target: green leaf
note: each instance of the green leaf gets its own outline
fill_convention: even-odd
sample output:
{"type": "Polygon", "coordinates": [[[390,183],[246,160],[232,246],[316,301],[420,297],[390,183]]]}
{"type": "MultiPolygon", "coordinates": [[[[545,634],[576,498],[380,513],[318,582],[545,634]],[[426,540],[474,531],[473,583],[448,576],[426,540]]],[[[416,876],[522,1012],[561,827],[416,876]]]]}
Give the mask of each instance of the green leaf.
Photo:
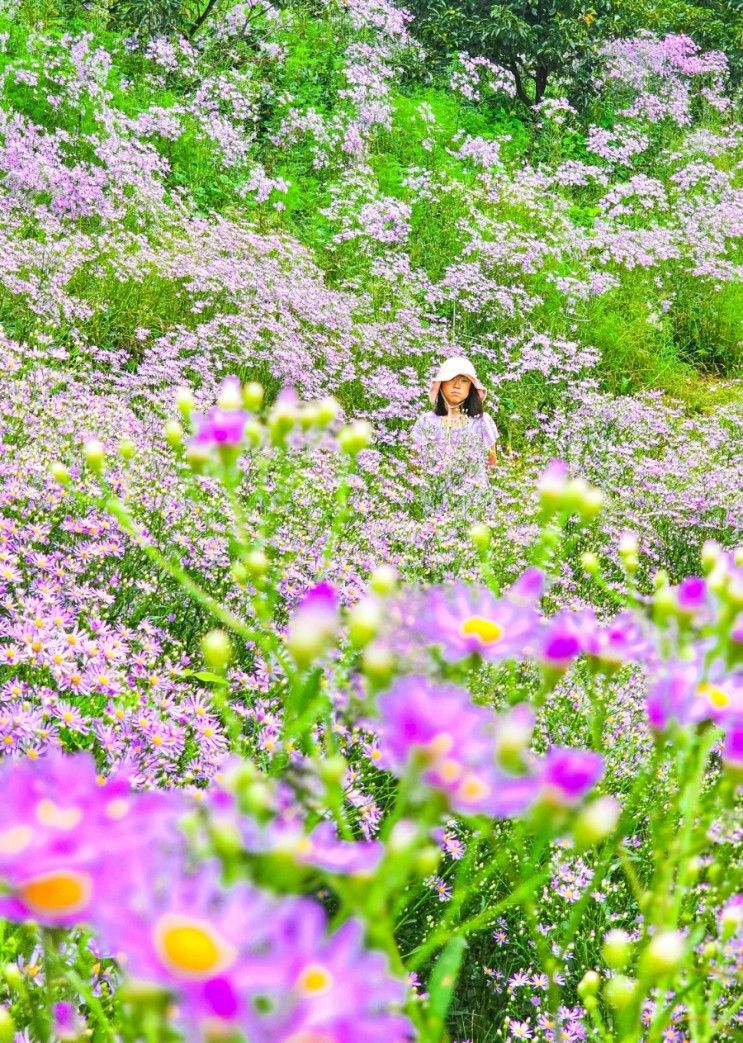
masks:
{"type": "Polygon", "coordinates": [[[225,678],[215,673],[208,671],[183,671],[183,676],[190,676],[202,681],[214,684],[227,685],[230,683],[225,678]]]}
{"type": "Polygon", "coordinates": [[[430,1028],[436,1031],[442,1031],[444,1024],[444,1020],[450,1005],[457,980],[466,944],[466,939],[456,935],[448,941],[435,965],[429,981],[428,1021],[430,1028]]]}

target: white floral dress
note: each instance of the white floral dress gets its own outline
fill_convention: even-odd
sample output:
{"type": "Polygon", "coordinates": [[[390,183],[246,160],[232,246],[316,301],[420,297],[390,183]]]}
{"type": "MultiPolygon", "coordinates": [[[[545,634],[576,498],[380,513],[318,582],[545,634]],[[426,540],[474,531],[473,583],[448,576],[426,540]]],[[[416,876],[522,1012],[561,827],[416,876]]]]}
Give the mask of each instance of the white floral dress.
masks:
{"type": "Polygon", "coordinates": [[[423,473],[429,477],[428,500],[433,504],[443,504],[453,500],[467,499],[467,494],[476,489],[486,489],[488,484],[487,457],[499,438],[495,423],[488,413],[474,418],[467,417],[461,427],[449,426],[446,418],[431,412],[420,417],[411,428],[411,441],[423,473]]]}

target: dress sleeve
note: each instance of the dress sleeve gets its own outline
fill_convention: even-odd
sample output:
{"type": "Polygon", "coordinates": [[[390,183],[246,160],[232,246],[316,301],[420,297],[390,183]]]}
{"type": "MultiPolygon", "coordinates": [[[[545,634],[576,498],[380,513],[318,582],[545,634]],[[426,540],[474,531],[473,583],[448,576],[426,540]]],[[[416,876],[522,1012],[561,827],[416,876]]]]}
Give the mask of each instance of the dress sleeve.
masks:
{"type": "Polygon", "coordinates": [[[500,438],[494,421],[489,414],[485,413],[482,416],[482,435],[484,444],[488,448],[492,448],[500,438]]]}

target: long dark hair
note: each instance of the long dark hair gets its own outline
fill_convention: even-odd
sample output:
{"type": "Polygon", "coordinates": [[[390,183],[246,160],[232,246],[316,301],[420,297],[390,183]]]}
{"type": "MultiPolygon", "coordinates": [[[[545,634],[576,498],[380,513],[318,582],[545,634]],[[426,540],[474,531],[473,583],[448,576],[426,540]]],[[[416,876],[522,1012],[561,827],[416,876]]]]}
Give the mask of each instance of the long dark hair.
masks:
{"type": "MultiPolygon", "coordinates": [[[[468,396],[460,406],[461,411],[468,416],[473,417],[477,417],[483,415],[483,407],[481,398],[473,382],[471,384],[468,396]]],[[[434,409],[435,414],[439,416],[445,416],[448,412],[447,405],[441,389],[439,389],[434,409]]]]}

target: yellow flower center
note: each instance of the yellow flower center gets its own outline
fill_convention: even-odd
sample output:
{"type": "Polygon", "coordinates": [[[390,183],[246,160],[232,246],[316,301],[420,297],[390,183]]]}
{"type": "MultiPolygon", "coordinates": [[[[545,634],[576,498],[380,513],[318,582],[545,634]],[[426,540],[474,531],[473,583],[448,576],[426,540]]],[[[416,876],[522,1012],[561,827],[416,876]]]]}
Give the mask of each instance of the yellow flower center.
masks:
{"type": "Polygon", "coordinates": [[[7,855],[14,855],[19,853],[27,847],[33,835],[31,828],[27,825],[16,825],[1,833],[0,834],[0,854],[7,855]]]}
{"type": "Polygon", "coordinates": [[[444,756],[450,751],[454,744],[453,737],[448,733],[440,733],[429,741],[426,747],[427,751],[433,759],[437,759],[444,756]]]}
{"type": "Polygon", "coordinates": [[[447,758],[437,765],[437,770],[444,782],[451,783],[460,777],[463,769],[461,763],[451,758],[447,758]]]}
{"type": "Polygon", "coordinates": [[[208,922],[190,918],[165,914],[155,927],[155,941],[158,955],[165,966],[175,974],[192,979],[207,979],[227,968],[236,959],[236,952],[208,922]]]}
{"type": "Polygon", "coordinates": [[[463,800],[469,802],[473,802],[487,797],[491,791],[491,787],[483,780],[474,774],[468,774],[462,781],[457,790],[457,795],[463,800]]]}
{"type": "Polygon", "coordinates": [[[76,807],[62,808],[49,799],[43,798],[36,806],[36,817],[40,824],[47,827],[52,827],[66,831],[74,829],[82,819],[82,810],[76,807]]]}
{"type": "Polygon", "coordinates": [[[460,627],[460,634],[465,637],[475,636],[482,645],[490,645],[500,641],[504,634],[504,628],[493,620],[478,616],[473,616],[464,620],[460,627]]]}
{"type": "Polygon", "coordinates": [[[297,981],[297,986],[300,992],[305,996],[315,996],[327,992],[332,986],[334,982],[333,976],[324,966],[317,964],[311,964],[304,968],[297,981]]]}
{"type": "Polygon", "coordinates": [[[724,709],[728,707],[730,700],[729,694],[721,688],[706,682],[700,685],[697,690],[700,695],[706,699],[711,706],[717,709],[724,709]]]}
{"type": "Polygon", "coordinates": [[[115,798],[106,805],[105,812],[107,817],[115,820],[120,819],[126,816],[129,810],[129,802],[123,798],[115,798]]]}
{"type": "Polygon", "coordinates": [[[28,881],[18,889],[19,899],[34,913],[44,915],[63,915],[76,913],[84,909],[90,898],[93,882],[88,874],[70,870],[61,870],[39,876],[28,881]]]}

